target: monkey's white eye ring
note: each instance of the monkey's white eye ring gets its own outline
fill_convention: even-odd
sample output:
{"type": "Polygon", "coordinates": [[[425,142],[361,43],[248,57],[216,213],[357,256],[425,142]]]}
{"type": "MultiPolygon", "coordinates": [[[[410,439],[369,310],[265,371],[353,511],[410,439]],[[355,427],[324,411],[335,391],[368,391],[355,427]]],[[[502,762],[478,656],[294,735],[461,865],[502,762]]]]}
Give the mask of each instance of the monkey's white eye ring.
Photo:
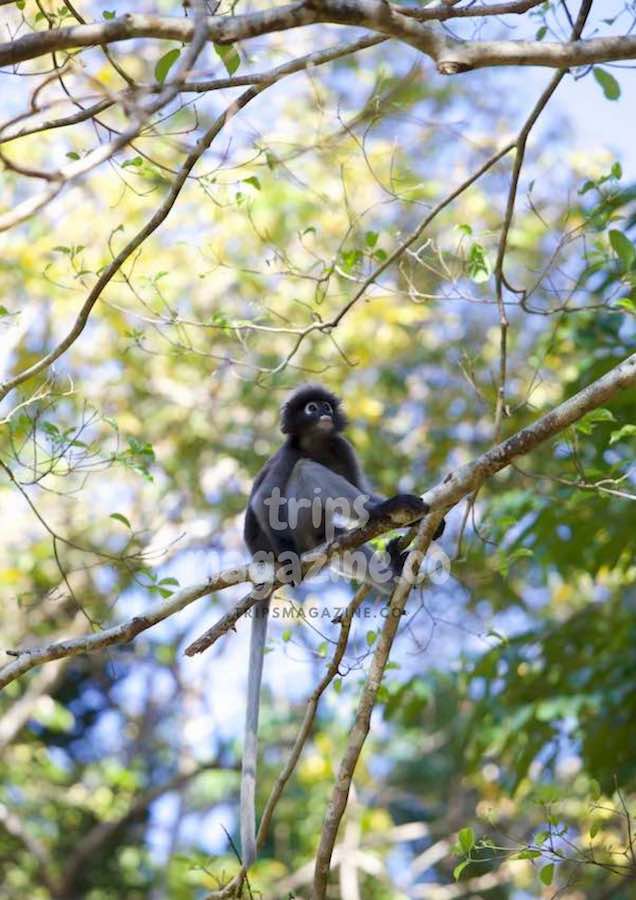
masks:
{"type": "Polygon", "coordinates": [[[318,404],[314,402],[310,402],[306,405],[305,409],[305,413],[309,415],[315,414],[318,410],[318,404]]]}

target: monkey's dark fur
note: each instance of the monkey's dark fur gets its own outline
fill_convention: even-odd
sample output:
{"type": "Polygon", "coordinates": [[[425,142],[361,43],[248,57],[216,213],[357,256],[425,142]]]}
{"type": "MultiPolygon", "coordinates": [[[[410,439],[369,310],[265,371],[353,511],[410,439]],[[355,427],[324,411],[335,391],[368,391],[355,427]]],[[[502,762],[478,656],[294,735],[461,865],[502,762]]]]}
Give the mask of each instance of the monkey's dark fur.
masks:
{"type": "Polygon", "coordinates": [[[276,487],[283,496],[300,498],[295,479],[290,483],[296,464],[303,459],[314,461],[329,471],[321,473],[316,468],[312,472],[323,479],[317,484],[323,497],[337,497],[351,502],[360,495],[368,496],[369,501],[364,505],[368,515],[379,516],[388,514],[398,508],[412,511],[414,520],[428,513],[428,508],[418,496],[403,493],[385,501],[366,490],[363,474],[352,446],[341,434],[347,423],[339,398],[320,385],[305,385],[296,390],[282,407],[281,430],[287,437],[285,443],[263,467],[254,482],[245,518],[244,539],[251,552],[272,551],[277,557],[285,551],[302,553],[325,541],[326,516],[322,516],[322,527],[310,526],[309,530],[288,528],[272,530],[264,504],[276,487]],[[307,413],[307,407],[312,404],[317,407],[314,413],[307,413]],[[331,479],[328,473],[335,473],[339,478],[331,479]]]}
{"type": "MultiPolygon", "coordinates": [[[[412,512],[414,522],[427,514],[429,507],[417,495],[399,494],[386,500],[366,490],[364,477],[352,446],[341,434],[347,423],[339,398],[322,386],[314,384],[299,387],[282,406],[281,431],[287,436],[283,445],[262,468],[254,481],[245,517],[244,539],[252,555],[264,551],[279,559],[284,554],[301,554],[324,542],[327,530],[334,534],[338,530],[329,519],[329,500],[343,501],[369,517],[386,516],[399,509],[412,512]],[[298,507],[309,501],[315,502],[316,495],[320,497],[323,512],[318,523],[308,509],[301,510],[295,522],[284,516],[295,499],[298,507]],[[288,504],[278,509],[279,516],[275,528],[271,520],[271,498],[278,491],[288,504]]],[[[269,598],[259,601],[253,612],[241,788],[241,839],[243,864],[249,866],[256,857],[255,822],[255,788],[258,715],[269,598]]],[[[406,555],[393,540],[388,548],[394,575],[400,574],[406,555]]],[[[367,575],[365,579],[384,593],[391,593],[395,580],[379,584],[367,575]]],[[[370,559],[374,554],[367,546],[360,550],[370,559]]],[[[442,523],[436,537],[444,530],[442,523]]]]}

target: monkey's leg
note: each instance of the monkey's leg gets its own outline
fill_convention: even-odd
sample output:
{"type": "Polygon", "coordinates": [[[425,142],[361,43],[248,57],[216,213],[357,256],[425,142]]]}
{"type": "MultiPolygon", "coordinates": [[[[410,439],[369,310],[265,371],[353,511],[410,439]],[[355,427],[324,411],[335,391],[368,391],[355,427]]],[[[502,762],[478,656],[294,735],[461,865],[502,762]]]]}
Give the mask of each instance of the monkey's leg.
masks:
{"type": "MultiPolygon", "coordinates": [[[[287,486],[287,496],[293,533],[299,550],[303,552],[337,536],[342,530],[334,521],[339,518],[352,522],[359,521],[366,522],[383,501],[375,495],[366,493],[332,470],[312,460],[302,458],[294,467],[287,486]]],[[[350,551],[345,551],[334,564],[336,568],[348,577],[367,583],[384,594],[391,594],[394,582],[391,570],[385,559],[365,545],[350,551]]]]}

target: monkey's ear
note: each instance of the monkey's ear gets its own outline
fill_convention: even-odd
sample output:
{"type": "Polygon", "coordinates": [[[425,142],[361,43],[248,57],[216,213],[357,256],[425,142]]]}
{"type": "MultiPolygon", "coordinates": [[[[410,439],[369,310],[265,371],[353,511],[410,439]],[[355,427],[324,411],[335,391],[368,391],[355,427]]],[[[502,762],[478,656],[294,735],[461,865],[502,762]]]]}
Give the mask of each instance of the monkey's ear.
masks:
{"type": "Polygon", "coordinates": [[[291,425],[291,412],[288,401],[281,406],[280,420],[281,422],[280,429],[283,434],[287,434],[290,433],[291,425]]]}
{"type": "Polygon", "coordinates": [[[334,396],[335,403],[332,404],[334,411],[334,423],[337,431],[342,431],[348,426],[348,419],[342,408],[342,404],[339,398],[334,396]]]}

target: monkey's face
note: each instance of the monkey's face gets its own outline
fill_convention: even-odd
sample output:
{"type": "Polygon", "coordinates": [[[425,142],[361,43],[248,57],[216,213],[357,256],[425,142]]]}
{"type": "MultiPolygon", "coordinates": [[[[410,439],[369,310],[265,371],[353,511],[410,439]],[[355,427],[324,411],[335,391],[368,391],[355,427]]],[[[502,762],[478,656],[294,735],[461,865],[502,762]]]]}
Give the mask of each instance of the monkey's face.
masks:
{"type": "Polygon", "coordinates": [[[303,416],[306,422],[306,428],[327,434],[333,431],[335,427],[334,418],[334,412],[330,403],[325,400],[311,400],[305,406],[303,412],[303,416]]]}
{"type": "Polygon", "coordinates": [[[311,385],[297,390],[283,406],[281,426],[283,433],[299,435],[312,433],[325,436],[342,430],[345,424],[345,418],[340,409],[340,401],[335,395],[318,385],[311,385]]]}

